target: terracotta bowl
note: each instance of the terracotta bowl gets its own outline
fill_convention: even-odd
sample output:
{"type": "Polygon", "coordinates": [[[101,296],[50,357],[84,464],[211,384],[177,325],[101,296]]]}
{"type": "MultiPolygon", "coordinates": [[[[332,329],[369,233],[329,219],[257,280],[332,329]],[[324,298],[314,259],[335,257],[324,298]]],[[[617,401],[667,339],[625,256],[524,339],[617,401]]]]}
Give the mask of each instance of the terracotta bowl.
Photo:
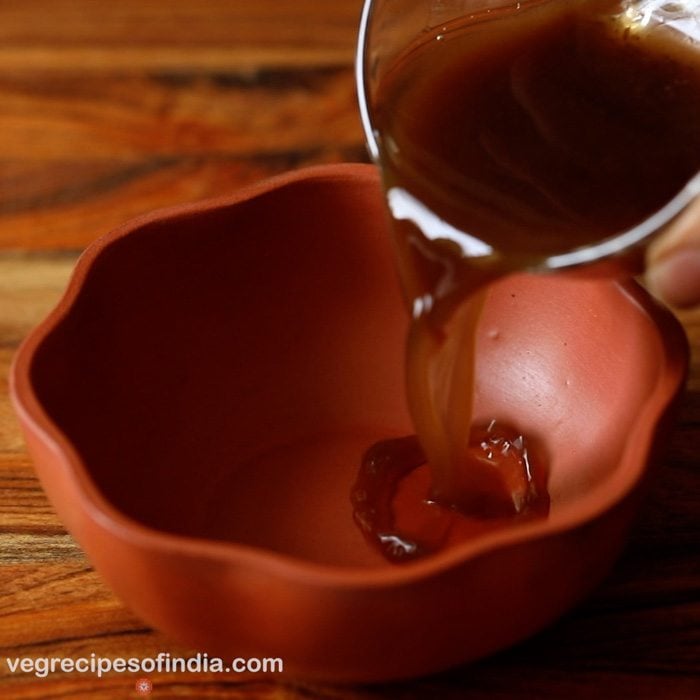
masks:
{"type": "Polygon", "coordinates": [[[403,351],[406,316],[399,294],[379,183],[372,166],[344,165],[297,171],[223,199],[159,212],[131,222],[96,242],[82,256],[63,300],[21,347],[12,370],[12,394],[41,482],[63,521],[114,591],[146,621],[188,645],[215,655],[281,657],[289,674],[337,681],[384,680],[428,673],[477,658],[527,637],[566,611],[603,578],[624,543],[663,420],[682,383],[687,360],[685,339],[677,323],[633,283],[519,276],[502,281],[489,296],[479,343],[478,414],[497,417],[541,438],[549,455],[550,517],[487,534],[430,557],[401,566],[389,564],[367,546],[351,517],[349,494],[363,451],[376,440],[412,432],[404,401],[403,351]]]}

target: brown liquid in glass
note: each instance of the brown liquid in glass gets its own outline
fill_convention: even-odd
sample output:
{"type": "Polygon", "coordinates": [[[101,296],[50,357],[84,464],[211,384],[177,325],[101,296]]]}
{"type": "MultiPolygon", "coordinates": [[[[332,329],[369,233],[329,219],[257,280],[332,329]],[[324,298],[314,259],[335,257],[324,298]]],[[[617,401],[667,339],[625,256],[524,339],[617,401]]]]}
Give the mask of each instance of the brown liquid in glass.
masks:
{"type": "Polygon", "coordinates": [[[470,240],[436,230],[432,219],[420,227],[395,211],[394,236],[403,288],[413,315],[407,342],[407,394],[417,436],[378,443],[367,453],[352,494],[355,519],[368,539],[394,562],[431,552],[478,532],[547,514],[546,459],[532,449],[527,438],[508,426],[472,427],[475,332],[488,283],[512,271],[535,266],[549,256],[597,242],[635,226],[668,202],[700,169],[700,49],[672,28],[635,28],[622,18],[623,3],[609,0],[571,0],[567,2],[523,3],[521,9],[492,11],[446,27],[408,49],[382,77],[374,116],[390,205],[419,202],[454,231],[466,233],[470,240]],[[486,245],[475,258],[468,255],[474,240],[486,245]]]}

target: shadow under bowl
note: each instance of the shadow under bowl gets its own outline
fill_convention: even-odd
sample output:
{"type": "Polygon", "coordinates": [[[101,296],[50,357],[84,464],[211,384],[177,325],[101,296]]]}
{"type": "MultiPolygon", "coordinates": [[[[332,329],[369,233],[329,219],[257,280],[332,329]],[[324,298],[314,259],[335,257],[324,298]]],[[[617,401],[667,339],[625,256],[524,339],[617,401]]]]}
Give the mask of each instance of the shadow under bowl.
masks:
{"type": "Polygon", "coordinates": [[[131,222],[101,239],[83,253],[64,299],[19,349],[12,371],[12,396],[39,476],[58,514],[114,591],[145,620],[190,646],[225,657],[281,657],[289,674],[338,681],[374,681],[416,676],[472,660],[527,637],[562,614],[601,580],[619,553],[637,508],[647,468],[670,406],[682,385],[688,359],[685,338],[677,322],[634,283],[519,275],[502,280],[490,293],[478,337],[476,412],[480,417],[501,419],[542,440],[549,458],[550,517],[489,533],[403,567],[389,564],[367,545],[352,519],[349,495],[363,452],[376,440],[412,433],[404,397],[403,350],[407,319],[398,289],[378,175],[370,165],[338,165],[296,171],[222,199],[155,213],[131,222]]]}

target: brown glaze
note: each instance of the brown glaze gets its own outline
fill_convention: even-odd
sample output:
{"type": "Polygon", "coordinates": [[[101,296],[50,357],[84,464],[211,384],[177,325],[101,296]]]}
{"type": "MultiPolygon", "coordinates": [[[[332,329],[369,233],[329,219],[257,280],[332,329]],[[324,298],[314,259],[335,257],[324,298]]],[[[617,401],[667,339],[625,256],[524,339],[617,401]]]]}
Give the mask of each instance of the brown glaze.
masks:
{"type": "Polygon", "coordinates": [[[541,440],[549,458],[550,518],[484,534],[432,556],[396,568],[368,546],[353,521],[348,497],[362,453],[373,440],[412,432],[403,392],[402,350],[407,317],[396,286],[393,255],[378,177],[372,166],[346,165],[299,171],[217,201],[157,213],[129,223],[94,244],[84,253],[63,301],[23,344],[12,370],[12,396],[40,478],[60,517],[113,589],[149,623],[191,646],[224,656],[283,656],[288,674],[336,680],[378,680],[419,675],[477,658],[528,636],[564,612],[602,578],[618,554],[634,514],[657,427],[682,382],[687,355],[680,326],[634,284],[516,276],[497,283],[487,297],[477,343],[475,414],[480,423],[495,417],[541,440]]]}

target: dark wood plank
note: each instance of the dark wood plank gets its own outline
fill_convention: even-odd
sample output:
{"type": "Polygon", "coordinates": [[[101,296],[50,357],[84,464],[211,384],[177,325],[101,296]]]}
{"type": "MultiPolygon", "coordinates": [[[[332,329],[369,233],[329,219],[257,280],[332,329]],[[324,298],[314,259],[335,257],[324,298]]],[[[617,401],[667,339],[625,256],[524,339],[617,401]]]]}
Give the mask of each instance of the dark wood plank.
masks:
{"type": "Polygon", "coordinates": [[[361,1],[277,0],[146,3],[133,0],[111,4],[97,0],[39,0],[31,3],[0,3],[0,230],[0,248],[79,248],[129,217],[156,208],[218,195],[284,170],[309,164],[366,159],[357,110],[352,66],[361,1]]]}
{"type": "Polygon", "coordinates": [[[293,168],[316,163],[366,160],[356,103],[353,73],[349,65],[323,68],[262,70],[252,74],[235,70],[217,74],[178,73],[84,77],[80,74],[0,76],[0,235],[0,248],[79,248],[128,218],[155,208],[223,194],[248,183],[293,168]]]}
{"type": "Polygon", "coordinates": [[[232,65],[324,65],[352,60],[361,5],[361,0],[256,0],[209,0],[205,3],[188,0],[172,0],[168,2],[146,2],[131,0],[110,3],[99,0],[33,0],[29,3],[0,2],[0,66],[9,71],[81,69],[87,71],[195,67],[206,70],[227,68],[232,65]]]}

